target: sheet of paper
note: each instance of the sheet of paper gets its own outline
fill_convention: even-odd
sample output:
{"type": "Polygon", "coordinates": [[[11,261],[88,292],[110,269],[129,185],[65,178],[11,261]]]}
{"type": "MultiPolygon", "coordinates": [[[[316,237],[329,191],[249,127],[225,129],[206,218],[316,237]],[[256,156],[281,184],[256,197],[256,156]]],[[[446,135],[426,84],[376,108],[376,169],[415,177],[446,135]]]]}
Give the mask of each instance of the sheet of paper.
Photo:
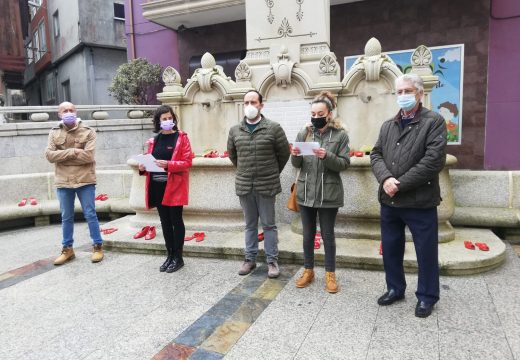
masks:
{"type": "Polygon", "coordinates": [[[155,164],[155,160],[157,160],[150,154],[138,154],[140,155],[135,155],[131,157],[133,159],[140,163],[138,164],[143,164],[148,172],[165,172],[165,169],[159,167],[155,164]]]}
{"type": "Polygon", "coordinates": [[[297,147],[300,151],[301,156],[302,155],[315,155],[313,151],[313,149],[319,149],[319,147],[320,147],[318,142],[294,142],[292,147],[297,147]]]}

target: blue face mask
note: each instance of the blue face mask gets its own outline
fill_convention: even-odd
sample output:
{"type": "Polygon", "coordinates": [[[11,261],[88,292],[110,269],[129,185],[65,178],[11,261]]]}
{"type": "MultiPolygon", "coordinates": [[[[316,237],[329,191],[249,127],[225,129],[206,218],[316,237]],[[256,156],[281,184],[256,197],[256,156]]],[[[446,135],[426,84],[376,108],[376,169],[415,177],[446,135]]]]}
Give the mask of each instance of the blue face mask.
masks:
{"type": "Polygon", "coordinates": [[[76,114],[72,113],[64,113],[61,118],[63,123],[68,126],[71,126],[75,124],[77,119],[76,114]]]}
{"type": "Polygon", "coordinates": [[[415,94],[402,94],[404,95],[399,95],[397,98],[397,103],[400,108],[406,111],[410,111],[411,110],[416,106],[417,102],[416,97],[415,99],[415,94]]]}
{"type": "Polygon", "coordinates": [[[162,130],[169,131],[173,129],[175,127],[176,123],[174,120],[163,120],[165,121],[161,121],[160,126],[162,130]]]}

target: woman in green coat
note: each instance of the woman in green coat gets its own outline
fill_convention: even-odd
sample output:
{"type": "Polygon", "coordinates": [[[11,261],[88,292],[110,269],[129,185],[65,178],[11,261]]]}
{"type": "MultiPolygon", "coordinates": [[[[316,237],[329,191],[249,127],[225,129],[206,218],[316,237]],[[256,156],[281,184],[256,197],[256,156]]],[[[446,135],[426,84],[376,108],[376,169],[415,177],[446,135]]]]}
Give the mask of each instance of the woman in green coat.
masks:
{"type": "Polygon", "coordinates": [[[319,142],[319,148],[313,150],[314,155],[302,156],[298,146],[293,146],[291,152],[291,161],[293,166],[300,169],[297,184],[297,202],[300,208],[303,232],[304,272],[296,282],[296,286],[300,288],[308,286],[314,279],[314,239],[317,228],[317,216],[319,216],[321,236],[323,240],[325,253],[325,289],[330,293],[336,293],[339,289],[335,275],[335,265],[336,249],[334,228],[338,209],[344,205],[344,193],[340,172],[346,169],[350,165],[349,152],[349,138],[342,124],[338,118],[334,118],[333,112],[336,107],[335,99],[330,92],[323,92],[313,99],[311,106],[311,123],[304,127],[297,135],[296,142],[319,142]]]}

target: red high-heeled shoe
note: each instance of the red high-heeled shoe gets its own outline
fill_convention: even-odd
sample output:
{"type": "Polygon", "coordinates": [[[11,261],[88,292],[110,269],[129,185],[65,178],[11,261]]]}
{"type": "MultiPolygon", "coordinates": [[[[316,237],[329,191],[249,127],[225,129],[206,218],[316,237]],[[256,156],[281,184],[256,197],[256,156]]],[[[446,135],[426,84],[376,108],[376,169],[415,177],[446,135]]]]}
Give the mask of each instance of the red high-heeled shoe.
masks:
{"type": "Polygon", "coordinates": [[[151,226],[148,231],[145,237],[145,240],[151,240],[155,238],[156,236],[156,228],[153,226],[151,226]]]}
{"type": "Polygon", "coordinates": [[[135,239],[137,239],[142,237],[146,235],[147,235],[148,231],[150,230],[150,226],[145,226],[138,232],[132,237],[135,239]]]}

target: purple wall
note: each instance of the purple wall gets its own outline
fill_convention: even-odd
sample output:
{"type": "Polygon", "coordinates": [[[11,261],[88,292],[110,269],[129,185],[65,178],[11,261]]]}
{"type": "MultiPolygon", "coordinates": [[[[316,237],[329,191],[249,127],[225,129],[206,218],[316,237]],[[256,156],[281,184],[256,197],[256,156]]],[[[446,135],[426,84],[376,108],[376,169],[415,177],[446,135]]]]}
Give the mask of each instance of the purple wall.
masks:
{"type": "Polygon", "coordinates": [[[172,30],[151,22],[143,17],[142,0],[126,0],[125,5],[125,22],[127,38],[127,49],[128,59],[131,59],[140,57],[145,58],[150,62],[154,64],[159,64],[164,67],[171,66],[179,71],[179,57],[176,32],[172,30]],[[132,35],[133,35],[135,47],[135,53],[132,52],[132,35]],[[132,7],[133,19],[131,17],[130,7],[132,7]]]}
{"type": "Polygon", "coordinates": [[[487,101],[487,112],[485,150],[485,169],[506,170],[520,170],[520,124],[519,120],[520,102],[520,93],[518,89],[520,78],[520,41],[520,2],[516,0],[492,0],[489,34],[488,94],[487,101]],[[508,19],[499,19],[497,18],[515,17],[508,19]]]}

